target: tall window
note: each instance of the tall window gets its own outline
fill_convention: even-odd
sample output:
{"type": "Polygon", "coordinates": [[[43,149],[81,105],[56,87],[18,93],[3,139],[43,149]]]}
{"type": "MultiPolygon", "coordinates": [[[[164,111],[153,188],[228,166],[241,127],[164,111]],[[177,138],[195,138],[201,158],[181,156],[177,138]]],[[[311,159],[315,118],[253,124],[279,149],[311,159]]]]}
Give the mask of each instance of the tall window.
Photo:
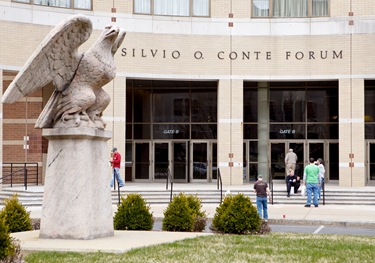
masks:
{"type": "Polygon", "coordinates": [[[164,15],[175,16],[209,16],[210,0],[134,0],[134,13],[139,14],[164,15]]]}
{"type": "Polygon", "coordinates": [[[253,0],[252,11],[252,16],[255,17],[321,17],[328,16],[329,12],[329,0],[253,0]]]}
{"type": "Polygon", "coordinates": [[[14,2],[28,3],[31,4],[48,6],[57,7],[69,8],[80,9],[84,9],[91,10],[92,8],[92,1],[90,0],[11,0],[14,2]]]}

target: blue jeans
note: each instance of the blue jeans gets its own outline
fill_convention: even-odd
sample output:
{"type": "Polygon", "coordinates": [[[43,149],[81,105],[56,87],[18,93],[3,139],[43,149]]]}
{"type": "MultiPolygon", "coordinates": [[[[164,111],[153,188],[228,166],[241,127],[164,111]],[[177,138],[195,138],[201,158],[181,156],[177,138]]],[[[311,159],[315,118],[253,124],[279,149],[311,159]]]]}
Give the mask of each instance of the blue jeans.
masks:
{"type": "Polygon", "coordinates": [[[114,175],[112,178],[110,185],[110,187],[113,187],[114,183],[114,177],[115,175],[116,176],[116,180],[118,181],[120,187],[123,187],[124,185],[123,179],[122,181],[119,171],[119,168],[113,168],[114,175]]]}
{"type": "Polygon", "coordinates": [[[313,192],[314,194],[314,198],[313,203],[314,205],[318,205],[319,186],[319,184],[317,183],[306,183],[307,196],[307,200],[306,204],[309,205],[311,204],[312,194],[313,192]]]}
{"type": "Polygon", "coordinates": [[[257,195],[256,200],[257,208],[260,218],[268,219],[268,216],[267,197],[258,197],[257,195]],[[263,213],[263,217],[262,215],[263,213]]]}

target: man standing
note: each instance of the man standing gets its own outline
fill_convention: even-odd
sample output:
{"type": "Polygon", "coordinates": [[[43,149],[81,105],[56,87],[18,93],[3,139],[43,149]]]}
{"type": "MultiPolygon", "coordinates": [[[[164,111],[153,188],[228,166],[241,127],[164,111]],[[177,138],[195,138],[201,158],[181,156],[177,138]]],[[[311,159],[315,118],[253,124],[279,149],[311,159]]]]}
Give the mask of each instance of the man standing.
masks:
{"type": "Polygon", "coordinates": [[[119,171],[121,164],[121,156],[118,152],[116,147],[115,146],[112,150],[112,157],[110,161],[111,164],[113,168],[113,174],[110,186],[112,188],[114,184],[114,176],[116,176],[116,178],[119,184],[119,187],[123,187],[124,185],[124,183],[122,179],[121,178],[119,171]]]}
{"type": "Polygon", "coordinates": [[[262,217],[267,223],[268,219],[268,213],[267,200],[267,196],[269,196],[270,200],[271,201],[272,201],[270,193],[267,182],[263,182],[263,177],[262,175],[258,175],[258,179],[254,184],[254,191],[256,194],[256,201],[258,213],[261,219],[262,217]]]}
{"type": "Polygon", "coordinates": [[[310,158],[309,160],[310,164],[305,167],[304,172],[304,176],[303,180],[306,187],[307,193],[307,201],[305,207],[310,207],[311,205],[312,192],[314,192],[314,200],[313,202],[315,207],[318,207],[319,186],[320,185],[319,180],[319,168],[318,166],[314,164],[314,158],[310,158]]]}
{"type": "Polygon", "coordinates": [[[285,159],[285,164],[286,174],[287,176],[291,168],[294,172],[295,171],[296,165],[298,159],[297,155],[293,152],[293,149],[289,149],[289,152],[286,154],[285,159]]]}

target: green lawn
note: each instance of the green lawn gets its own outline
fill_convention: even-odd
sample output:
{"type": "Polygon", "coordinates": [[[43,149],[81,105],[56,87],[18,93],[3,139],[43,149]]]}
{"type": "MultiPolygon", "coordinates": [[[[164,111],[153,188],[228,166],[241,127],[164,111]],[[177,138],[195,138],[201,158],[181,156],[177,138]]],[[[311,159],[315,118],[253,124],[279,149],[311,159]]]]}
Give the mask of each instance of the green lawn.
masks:
{"type": "Polygon", "coordinates": [[[360,263],[369,262],[375,262],[375,237],[336,235],[293,234],[273,233],[272,234],[260,236],[248,235],[219,235],[199,237],[194,239],[189,239],[168,244],[164,244],[145,248],[135,249],[123,254],[90,253],[86,254],[76,253],[40,252],[31,253],[24,258],[26,262],[30,263],[41,262],[52,262],[56,263],[63,262],[76,263],[109,262],[140,262],[144,263],[149,262],[192,262],[196,263],[205,262],[278,262],[282,263],[333,262],[341,263],[346,262],[360,263]]]}

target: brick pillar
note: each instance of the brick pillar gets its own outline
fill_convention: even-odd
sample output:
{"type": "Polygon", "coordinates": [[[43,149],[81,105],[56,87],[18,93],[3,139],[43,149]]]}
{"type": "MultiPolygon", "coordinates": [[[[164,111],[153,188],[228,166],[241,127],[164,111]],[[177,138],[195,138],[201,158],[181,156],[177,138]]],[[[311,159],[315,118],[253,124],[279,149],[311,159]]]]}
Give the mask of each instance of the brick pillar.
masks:
{"type": "Polygon", "coordinates": [[[125,131],[126,125],[125,121],[126,111],[126,77],[117,76],[116,78],[104,87],[105,91],[110,95],[111,101],[109,105],[104,112],[104,116],[103,118],[107,124],[106,130],[112,131],[113,135],[112,139],[108,141],[108,162],[110,158],[110,152],[112,147],[116,147],[121,155],[122,156],[120,174],[123,180],[125,180],[125,131]]]}
{"type": "Polygon", "coordinates": [[[243,80],[220,80],[218,87],[218,163],[224,185],[243,185],[243,80]]]}
{"type": "Polygon", "coordinates": [[[366,182],[365,163],[365,149],[364,126],[364,79],[340,79],[339,82],[339,185],[345,187],[364,187],[366,182]]]}

